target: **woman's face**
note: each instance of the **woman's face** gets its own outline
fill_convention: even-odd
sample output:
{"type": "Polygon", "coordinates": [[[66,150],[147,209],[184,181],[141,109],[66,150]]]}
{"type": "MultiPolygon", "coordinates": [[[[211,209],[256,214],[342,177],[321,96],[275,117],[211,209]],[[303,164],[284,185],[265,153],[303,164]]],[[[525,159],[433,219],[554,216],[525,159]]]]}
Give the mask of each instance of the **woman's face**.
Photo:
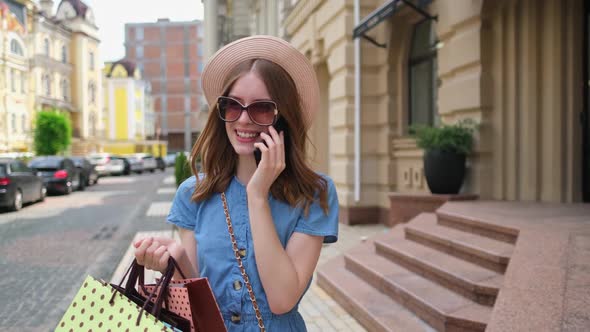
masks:
{"type": "MultiPolygon", "coordinates": [[[[246,111],[243,111],[237,121],[225,123],[226,131],[230,142],[238,155],[245,155],[254,153],[254,143],[262,141],[259,134],[262,132],[268,133],[268,126],[261,126],[252,122],[246,111]]],[[[271,100],[270,96],[264,83],[255,72],[248,72],[236,80],[227,96],[237,100],[243,105],[247,106],[256,101],[267,101],[271,100]]]]}

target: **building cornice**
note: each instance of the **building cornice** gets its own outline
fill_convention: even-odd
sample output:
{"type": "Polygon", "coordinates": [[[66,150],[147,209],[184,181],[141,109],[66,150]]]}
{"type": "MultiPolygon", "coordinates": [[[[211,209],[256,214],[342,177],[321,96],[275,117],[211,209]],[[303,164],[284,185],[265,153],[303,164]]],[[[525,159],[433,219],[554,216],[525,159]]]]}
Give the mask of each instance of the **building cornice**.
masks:
{"type": "Polygon", "coordinates": [[[36,54],[31,60],[31,67],[39,67],[47,69],[50,69],[63,73],[71,74],[73,65],[69,63],[63,63],[47,56],[43,54],[36,54]]]}

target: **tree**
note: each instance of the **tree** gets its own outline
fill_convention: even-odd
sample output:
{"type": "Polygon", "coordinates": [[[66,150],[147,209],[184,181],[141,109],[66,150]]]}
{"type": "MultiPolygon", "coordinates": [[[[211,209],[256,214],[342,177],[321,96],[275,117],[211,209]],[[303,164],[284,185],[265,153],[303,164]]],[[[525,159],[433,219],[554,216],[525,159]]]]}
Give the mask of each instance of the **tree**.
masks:
{"type": "Polygon", "coordinates": [[[48,111],[41,111],[37,113],[35,124],[36,122],[34,133],[34,150],[37,155],[55,155],[64,151],[68,148],[71,142],[72,129],[69,117],[55,110],[50,110],[48,111]]]}
{"type": "Polygon", "coordinates": [[[175,175],[176,183],[177,187],[186,179],[192,175],[191,165],[190,167],[189,161],[183,152],[177,154],[175,161],[175,175]]]}

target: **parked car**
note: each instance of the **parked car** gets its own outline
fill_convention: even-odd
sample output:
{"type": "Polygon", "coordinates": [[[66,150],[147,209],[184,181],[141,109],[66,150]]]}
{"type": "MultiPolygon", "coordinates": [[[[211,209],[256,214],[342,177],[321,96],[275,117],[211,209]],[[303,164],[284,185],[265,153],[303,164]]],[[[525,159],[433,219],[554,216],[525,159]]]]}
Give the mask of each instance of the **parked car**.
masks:
{"type": "MultiPolygon", "coordinates": [[[[70,157],[80,172],[81,179],[80,179],[84,186],[88,186],[96,184],[99,176],[97,171],[96,171],[95,167],[87,158],[78,156],[70,157]]],[[[80,185],[80,190],[84,189],[82,185],[80,185]]]]}
{"type": "Polygon", "coordinates": [[[114,175],[118,175],[123,174],[124,170],[124,162],[119,159],[114,159],[112,154],[106,153],[94,153],[87,156],[91,163],[95,165],[95,168],[99,175],[100,176],[114,175]]]}
{"type": "Polygon", "coordinates": [[[140,163],[142,166],[141,171],[138,171],[138,173],[142,173],[144,171],[148,171],[153,173],[157,168],[157,163],[153,155],[145,153],[135,153],[128,155],[128,156],[132,162],[133,163],[140,163]]]}
{"type": "Polygon", "coordinates": [[[156,157],[157,167],[159,169],[163,172],[165,171],[166,165],[164,159],[161,157],[156,157]]]}
{"type": "Polygon", "coordinates": [[[121,160],[123,163],[123,170],[122,174],[125,175],[129,175],[131,172],[131,164],[130,160],[127,157],[115,155],[111,157],[112,159],[121,160]]]}
{"type": "Polygon", "coordinates": [[[176,158],[176,153],[168,153],[164,158],[165,163],[167,167],[174,166],[176,158]]]}
{"type": "Polygon", "coordinates": [[[142,174],[144,170],[144,168],[143,161],[140,155],[136,154],[131,154],[129,155],[123,156],[129,161],[130,165],[130,171],[134,173],[142,174]]]}
{"type": "Polygon", "coordinates": [[[148,154],[140,154],[143,163],[143,167],[144,171],[148,171],[152,173],[158,168],[158,165],[156,160],[152,155],[148,154]]]}
{"type": "Polygon", "coordinates": [[[45,199],[46,189],[42,179],[31,169],[25,165],[22,161],[10,158],[0,158],[0,207],[8,207],[10,210],[17,211],[21,209],[24,203],[42,201],[45,199]]]}
{"type": "Polygon", "coordinates": [[[48,192],[53,193],[69,194],[80,186],[80,173],[78,169],[70,158],[59,156],[45,156],[32,159],[29,164],[29,167],[36,171],[38,175],[42,177],[48,192]]]}

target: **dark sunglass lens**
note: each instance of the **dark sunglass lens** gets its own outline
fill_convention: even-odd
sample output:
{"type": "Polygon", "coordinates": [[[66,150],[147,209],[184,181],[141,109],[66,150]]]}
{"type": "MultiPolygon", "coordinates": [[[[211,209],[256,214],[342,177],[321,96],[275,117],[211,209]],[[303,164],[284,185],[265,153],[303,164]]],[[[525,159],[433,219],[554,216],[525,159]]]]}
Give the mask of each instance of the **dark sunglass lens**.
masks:
{"type": "Polygon", "coordinates": [[[219,103],[219,108],[221,116],[224,120],[229,121],[233,121],[239,118],[242,109],[240,104],[236,101],[232,100],[233,99],[220,98],[219,103]]]}
{"type": "Polygon", "coordinates": [[[253,120],[255,122],[262,125],[270,125],[274,122],[275,118],[275,104],[270,102],[257,102],[252,104],[248,107],[249,109],[249,113],[253,120]]]}

